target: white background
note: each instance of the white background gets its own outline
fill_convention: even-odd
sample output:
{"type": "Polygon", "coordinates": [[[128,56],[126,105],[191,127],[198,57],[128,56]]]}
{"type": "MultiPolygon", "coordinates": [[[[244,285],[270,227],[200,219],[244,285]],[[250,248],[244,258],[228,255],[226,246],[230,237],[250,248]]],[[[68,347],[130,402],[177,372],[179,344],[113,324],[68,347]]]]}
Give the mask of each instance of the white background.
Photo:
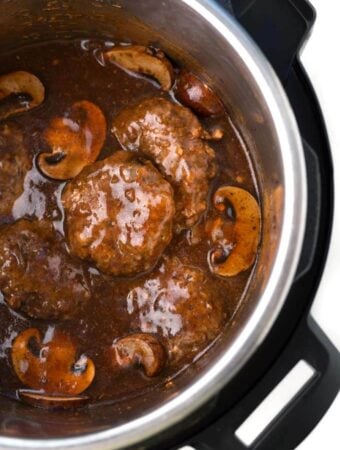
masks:
{"type": "MultiPolygon", "coordinates": [[[[302,61],[311,79],[319,99],[326,121],[334,159],[334,177],[336,181],[335,214],[334,227],[329,256],[324,274],[313,309],[313,316],[339,349],[340,351],[340,203],[339,199],[340,193],[340,53],[339,49],[340,43],[340,2],[336,0],[310,0],[317,11],[317,19],[313,32],[302,53],[302,61]]],[[[336,400],[318,426],[298,448],[300,450],[340,450],[340,394],[336,400]]]]}

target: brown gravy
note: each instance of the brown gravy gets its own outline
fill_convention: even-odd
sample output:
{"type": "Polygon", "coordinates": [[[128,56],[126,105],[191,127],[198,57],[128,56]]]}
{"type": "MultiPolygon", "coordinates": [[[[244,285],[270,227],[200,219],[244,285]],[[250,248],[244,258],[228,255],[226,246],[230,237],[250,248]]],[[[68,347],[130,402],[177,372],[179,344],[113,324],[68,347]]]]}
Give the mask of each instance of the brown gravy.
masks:
{"type": "MultiPolygon", "coordinates": [[[[218,311],[219,317],[217,326],[178,360],[170,357],[164,369],[155,377],[146,377],[139,368],[118,369],[112,366],[110,348],[114,340],[130,333],[141,331],[143,316],[166,348],[168,336],[179,333],[183,324],[180,313],[164,308],[162,312],[150,309],[146,317],[139,314],[131,299],[144,289],[147,295],[157,297],[158,293],[151,292],[157,284],[149,282],[160,278],[164,261],[160,260],[156,267],[149,273],[134,278],[105,276],[89,263],[82,263],[90,284],[90,300],[75,318],[67,320],[34,320],[10,309],[0,294],[0,389],[2,394],[16,397],[16,390],[24,387],[13,370],[10,353],[12,342],[21,331],[31,327],[39,329],[44,335],[58,329],[74,337],[77,343],[79,354],[84,353],[93,360],[96,370],[94,381],[86,391],[93,403],[104,400],[116,401],[143,392],[156,384],[167,382],[206,350],[233,315],[241,300],[251,273],[251,269],[229,278],[216,277],[210,273],[207,261],[208,244],[205,240],[195,243],[193,230],[185,230],[174,237],[165,251],[166,258],[177,257],[181,264],[195,267],[203,271],[207,280],[206,286],[211,302],[211,320],[203,309],[192,313],[192,327],[196,333],[202,323],[203,328],[214,322],[214,311],[218,311]]],[[[24,189],[15,202],[11,215],[0,216],[0,226],[13,223],[21,218],[52,222],[55,230],[64,239],[64,215],[60,199],[66,183],[50,180],[43,176],[36,167],[35,158],[45,147],[41,135],[53,117],[62,115],[71,104],[80,100],[89,100],[101,108],[109,125],[105,145],[98,159],[104,159],[119,148],[119,144],[110,131],[112,120],[123,107],[150,97],[162,96],[173,101],[173,93],[164,93],[156,84],[141,76],[134,76],[103,60],[102,51],[112,47],[112,43],[89,39],[72,41],[51,42],[25,47],[0,57],[1,72],[5,74],[17,70],[25,70],[38,76],[46,88],[45,101],[40,107],[5,120],[9,124],[14,124],[24,133],[24,142],[32,162],[32,168],[26,174],[24,189]]],[[[211,183],[211,193],[221,184],[231,184],[242,187],[257,197],[255,176],[245,145],[230,117],[226,115],[221,118],[199,119],[206,129],[219,125],[224,131],[223,140],[209,144],[216,152],[218,171],[211,183]]],[[[45,282],[37,278],[36,283],[45,282]]]]}

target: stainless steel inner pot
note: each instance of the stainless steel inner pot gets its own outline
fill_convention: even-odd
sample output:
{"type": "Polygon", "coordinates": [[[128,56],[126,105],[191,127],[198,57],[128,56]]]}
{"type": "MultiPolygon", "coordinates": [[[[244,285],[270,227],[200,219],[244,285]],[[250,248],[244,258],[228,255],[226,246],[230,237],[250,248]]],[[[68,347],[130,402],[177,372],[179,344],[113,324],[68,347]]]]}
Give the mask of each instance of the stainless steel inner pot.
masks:
{"type": "Polygon", "coordinates": [[[247,143],[257,170],[260,191],[262,196],[263,228],[262,246],[252,280],[233,321],[206,354],[175,380],[171,388],[160,387],[140,397],[112,405],[101,405],[76,412],[48,412],[30,407],[5,398],[0,398],[0,448],[45,448],[113,449],[135,444],[180,421],[210,398],[238,372],[262,341],[273,323],[284,301],[296,267],[304,232],[306,203],[306,181],[303,154],[298,130],[288,101],[275,75],[263,55],[236,22],[211,1],[205,0],[12,0],[0,3],[0,51],[4,52],[34,41],[73,37],[98,36],[159,45],[175,60],[192,68],[200,73],[212,84],[229,108],[239,129],[247,143]]]}

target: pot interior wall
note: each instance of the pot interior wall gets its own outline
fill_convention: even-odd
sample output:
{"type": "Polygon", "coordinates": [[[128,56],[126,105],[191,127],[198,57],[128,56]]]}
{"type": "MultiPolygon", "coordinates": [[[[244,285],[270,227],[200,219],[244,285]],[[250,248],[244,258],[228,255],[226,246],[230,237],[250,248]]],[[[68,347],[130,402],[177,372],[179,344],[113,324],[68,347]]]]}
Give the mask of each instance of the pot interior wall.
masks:
{"type": "Polygon", "coordinates": [[[120,0],[108,1],[102,0],[94,1],[76,0],[70,1],[13,0],[0,2],[0,51],[6,51],[35,41],[61,38],[99,36],[161,46],[173,59],[194,69],[212,84],[229,108],[239,129],[248,143],[256,167],[262,199],[263,219],[263,238],[262,247],[252,282],[234,321],[207,354],[188,370],[176,379],[172,388],[155,390],[148,395],[118,404],[97,406],[74,413],[61,412],[49,413],[23,405],[8,399],[0,398],[0,434],[5,436],[26,437],[62,437],[92,432],[118,425],[146,413],[177,395],[215,363],[222,353],[228,351],[229,344],[242,329],[260,298],[274,260],[280,235],[283,189],[280,149],[270,114],[252,76],[228,42],[210,25],[181,0],[151,1],[120,0]]]}

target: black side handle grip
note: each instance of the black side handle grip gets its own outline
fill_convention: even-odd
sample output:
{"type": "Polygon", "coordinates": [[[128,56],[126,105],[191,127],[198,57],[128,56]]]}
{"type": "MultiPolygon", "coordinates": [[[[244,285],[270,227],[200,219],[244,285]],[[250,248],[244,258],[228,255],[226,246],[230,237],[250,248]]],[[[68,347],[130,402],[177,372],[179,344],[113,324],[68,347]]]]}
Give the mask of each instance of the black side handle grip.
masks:
{"type": "Polygon", "coordinates": [[[239,450],[254,449],[258,450],[291,449],[295,448],[309,433],[314,428],[325,413],[334,398],[340,390],[340,360],[338,351],[329,340],[311,317],[301,322],[297,331],[293,336],[282,354],[266,375],[240,402],[209,427],[202,431],[186,443],[198,450],[239,450]],[[285,376],[301,359],[307,362],[315,371],[315,375],[264,431],[250,447],[245,446],[234,434],[237,429],[285,376]]]}
{"type": "Polygon", "coordinates": [[[291,67],[302,45],[310,31],[315,21],[315,11],[311,5],[305,0],[279,0],[275,1],[271,0],[216,0],[221,6],[233,14],[239,22],[245,28],[262,50],[274,68],[282,82],[285,84],[291,67]]]}
{"type": "Polygon", "coordinates": [[[307,142],[303,140],[304,153],[306,161],[307,179],[308,183],[307,188],[308,200],[307,212],[305,236],[298,267],[295,277],[295,281],[305,275],[309,270],[313,262],[313,258],[315,257],[321,212],[321,177],[318,159],[313,150],[307,142]]]}

